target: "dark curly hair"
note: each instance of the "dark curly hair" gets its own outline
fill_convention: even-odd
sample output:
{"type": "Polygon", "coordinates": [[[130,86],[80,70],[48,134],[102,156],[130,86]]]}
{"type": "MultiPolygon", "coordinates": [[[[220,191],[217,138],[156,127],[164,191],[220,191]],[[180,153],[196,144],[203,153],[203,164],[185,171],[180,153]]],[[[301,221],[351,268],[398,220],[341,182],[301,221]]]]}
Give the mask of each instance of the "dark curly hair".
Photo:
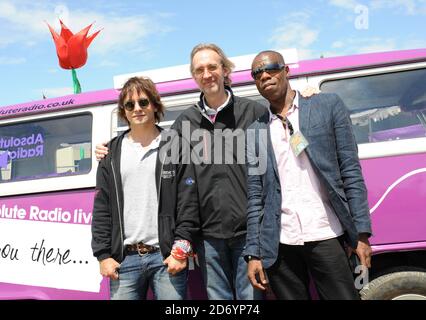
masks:
{"type": "Polygon", "coordinates": [[[157,124],[161,121],[164,116],[164,112],[165,108],[162,102],[159,94],[153,81],[146,77],[133,77],[128,79],[121,90],[118,101],[119,110],[118,115],[123,119],[129,124],[129,122],[126,117],[124,106],[124,102],[130,98],[135,92],[139,95],[143,93],[146,94],[150,102],[156,108],[155,117],[157,124]]]}

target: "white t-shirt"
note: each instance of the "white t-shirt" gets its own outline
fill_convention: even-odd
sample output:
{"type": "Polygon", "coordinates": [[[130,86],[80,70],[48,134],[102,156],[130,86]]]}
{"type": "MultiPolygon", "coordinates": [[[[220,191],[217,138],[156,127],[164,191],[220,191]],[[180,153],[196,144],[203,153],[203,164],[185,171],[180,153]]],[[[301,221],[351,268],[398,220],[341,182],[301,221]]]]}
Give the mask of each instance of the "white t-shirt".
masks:
{"type": "Polygon", "coordinates": [[[158,233],[158,200],[157,196],[155,171],[157,156],[161,135],[154,139],[149,146],[144,147],[139,143],[135,143],[126,135],[123,140],[121,154],[121,164],[120,166],[124,198],[124,227],[125,245],[141,242],[150,245],[159,246],[158,233]]]}

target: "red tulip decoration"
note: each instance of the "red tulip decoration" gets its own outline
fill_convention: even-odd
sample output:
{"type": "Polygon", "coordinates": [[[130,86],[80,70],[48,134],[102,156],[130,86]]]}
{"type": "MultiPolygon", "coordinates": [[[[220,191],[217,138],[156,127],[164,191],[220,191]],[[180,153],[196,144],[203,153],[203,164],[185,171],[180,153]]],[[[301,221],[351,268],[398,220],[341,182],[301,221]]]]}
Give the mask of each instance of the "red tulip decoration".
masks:
{"type": "Polygon", "coordinates": [[[49,24],[47,24],[52,35],[55,44],[60,66],[64,69],[71,69],[72,73],[74,89],[74,93],[81,93],[81,87],[77,77],[75,69],[84,66],[87,61],[88,55],[87,50],[94,38],[98,35],[101,30],[99,30],[90,36],[88,36],[89,29],[91,28],[92,24],[86,27],[79,32],[74,34],[68,29],[60,19],[61,28],[61,32],[59,36],[49,24]]]}

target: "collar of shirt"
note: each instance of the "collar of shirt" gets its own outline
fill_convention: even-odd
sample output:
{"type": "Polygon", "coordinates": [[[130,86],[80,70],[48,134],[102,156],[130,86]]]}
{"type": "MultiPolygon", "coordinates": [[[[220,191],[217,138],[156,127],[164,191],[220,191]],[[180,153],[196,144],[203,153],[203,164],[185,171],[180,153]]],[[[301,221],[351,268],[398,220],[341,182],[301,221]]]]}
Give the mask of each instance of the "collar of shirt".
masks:
{"type": "Polygon", "coordinates": [[[155,138],[154,138],[148,146],[144,147],[139,143],[135,142],[130,138],[129,133],[126,134],[126,138],[132,143],[136,143],[139,146],[144,150],[148,151],[149,150],[153,150],[158,149],[160,144],[162,133],[161,131],[160,134],[155,138]]]}
{"type": "Polygon", "coordinates": [[[147,148],[152,149],[158,149],[160,144],[162,134],[160,131],[160,133],[150,144],[147,148]]]}
{"type": "Polygon", "coordinates": [[[231,94],[229,90],[226,90],[227,96],[227,98],[225,102],[215,110],[215,109],[209,107],[205,98],[206,97],[203,97],[204,111],[208,116],[214,116],[218,113],[225,107],[227,106],[230,100],[231,96],[231,94]]]}
{"type": "MultiPolygon", "coordinates": [[[[293,113],[298,106],[299,102],[299,93],[296,89],[295,93],[296,92],[293,102],[293,104],[287,112],[287,116],[293,113]]],[[[274,120],[279,118],[277,114],[272,113],[270,106],[269,104],[268,109],[270,117],[269,118],[269,122],[271,122],[274,120]]],[[[281,118],[280,120],[282,120],[281,118]]]]}

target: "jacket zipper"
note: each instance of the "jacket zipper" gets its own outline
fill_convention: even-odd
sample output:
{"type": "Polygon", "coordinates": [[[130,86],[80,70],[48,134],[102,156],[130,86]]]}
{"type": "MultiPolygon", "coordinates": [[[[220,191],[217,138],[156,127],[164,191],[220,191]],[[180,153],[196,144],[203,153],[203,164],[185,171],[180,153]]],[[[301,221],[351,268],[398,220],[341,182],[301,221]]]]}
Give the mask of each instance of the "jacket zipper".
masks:
{"type": "Polygon", "coordinates": [[[205,113],[203,108],[199,105],[199,101],[196,105],[197,105],[198,109],[200,112],[203,118],[204,116],[208,121],[214,125],[214,121],[213,123],[209,116],[205,113]]]}
{"type": "Polygon", "coordinates": [[[118,193],[119,192],[117,184],[116,175],[114,167],[113,161],[111,158],[111,167],[112,167],[114,183],[116,191],[116,195],[117,205],[119,217],[120,231],[121,243],[120,260],[123,260],[123,256],[124,246],[123,247],[124,242],[123,233],[123,229],[121,215],[121,208],[118,193]]]}

